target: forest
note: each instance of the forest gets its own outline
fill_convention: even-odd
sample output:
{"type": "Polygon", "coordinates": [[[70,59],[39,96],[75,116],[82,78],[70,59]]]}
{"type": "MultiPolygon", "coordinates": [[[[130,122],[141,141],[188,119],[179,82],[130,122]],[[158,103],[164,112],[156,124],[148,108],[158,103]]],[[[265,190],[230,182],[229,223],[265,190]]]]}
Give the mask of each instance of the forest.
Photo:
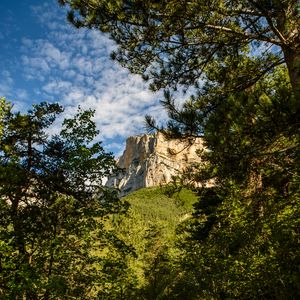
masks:
{"type": "Polygon", "coordinates": [[[70,26],[105,32],[116,42],[117,48],[110,56],[122,66],[142,77],[153,91],[163,90],[164,96],[161,105],[169,115],[163,126],[151,116],[144,117],[149,131],[160,131],[169,139],[193,140],[199,137],[203,139],[207,151],[198,152],[200,162],[182,176],[182,184],[139,190],[123,198],[119,198],[117,190],[103,185],[103,179],[118,170],[113,155],[105,152],[102,143],[95,141],[98,131],[93,120],[94,111],[78,108],[77,115],[64,119],[59,134],[49,135],[48,130],[65,109],[59,104],[42,102],[33,106],[27,113],[15,112],[10,102],[2,98],[0,106],[0,299],[24,300],[77,299],[124,299],[133,300],[176,299],[180,300],[227,299],[300,299],[300,4],[300,0],[215,0],[209,1],[145,0],[58,0],[63,9],[67,9],[70,26]],[[182,105],[177,104],[176,90],[193,90],[182,105]],[[213,186],[204,184],[213,181],[213,186]]]}

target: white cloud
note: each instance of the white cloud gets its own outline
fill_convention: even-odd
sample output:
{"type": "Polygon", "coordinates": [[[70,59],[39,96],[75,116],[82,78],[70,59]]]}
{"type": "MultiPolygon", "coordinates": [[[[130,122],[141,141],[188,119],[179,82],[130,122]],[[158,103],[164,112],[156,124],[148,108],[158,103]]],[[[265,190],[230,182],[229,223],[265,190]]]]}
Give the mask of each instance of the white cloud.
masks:
{"type": "Polygon", "coordinates": [[[12,92],[14,82],[11,76],[10,72],[5,70],[5,71],[0,72],[0,97],[10,97],[12,92]]]}
{"type": "Polygon", "coordinates": [[[17,89],[16,91],[17,99],[22,100],[27,100],[28,96],[28,92],[26,90],[22,89],[17,89]]]}
{"type": "Polygon", "coordinates": [[[22,56],[22,62],[25,67],[28,67],[27,72],[30,72],[32,75],[38,68],[39,70],[39,72],[44,73],[42,74],[47,75],[50,70],[50,68],[46,60],[40,57],[33,57],[25,56],[26,55],[22,56]]]}
{"type": "MultiPolygon", "coordinates": [[[[41,39],[23,39],[22,55],[22,64],[24,68],[24,79],[31,81],[40,81],[40,86],[35,89],[35,94],[42,99],[56,99],[66,107],[64,116],[69,116],[75,113],[77,106],[95,109],[95,119],[101,133],[101,138],[105,141],[115,140],[107,148],[119,153],[126,137],[145,132],[144,115],[149,114],[160,119],[166,119],[166,114],[157,100],[162,97],[161,94],[155,94],[149,91],[147,86],[139,76],[131,74],[114,62],[110,60],[109,55],[116,46],[106,35],[94,30],[76,30],[66,23],[63,11],[55,12],[52,5],[47,3],[32,9],[47,29],[47,38],[41,39]]],[[[50,129],[55,133],[55,128],[50,129]]]]}
{"type": "Polygon", "coordinates": [[[71,82],[60,80],[62,81],[60,81],[56,79],[55,81],[52,81],[43,86],[44,87],[42,89],[46,92],[50,94],[57,95],[59,95],[63,93],[67,90],[71,90],[70,89],[72,85],[71,82]]]}

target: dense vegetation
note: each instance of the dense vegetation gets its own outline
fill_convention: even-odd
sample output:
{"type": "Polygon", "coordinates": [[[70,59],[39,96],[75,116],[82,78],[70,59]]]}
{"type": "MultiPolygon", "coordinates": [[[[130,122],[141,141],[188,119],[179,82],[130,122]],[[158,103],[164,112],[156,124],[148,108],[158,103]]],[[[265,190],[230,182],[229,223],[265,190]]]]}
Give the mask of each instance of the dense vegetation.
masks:
{"type": "Polygon", "coordinates": [[[108,175],[115,169],[113,157],[103,151],[101,144],[92,142],[98,132],[92,119],[93,111],[79,111],[73,119],[65,119],[59,134],[48,138],[46,131],[53,123],[55,119],[63,110],[58,104],[41,103],[25,114],[11,112],[10,105],[1,99],[0,174],[0,242],[0,299],[89,299],[98,298],[103,295],[107,285],[113,282],[114,261],[117,256],[120,262],[128,251],[112,232],[105,230],[103,225],[106,217],[114,213],[122,213],[126,207],[120,203],[116,192],[105,188],[102,184],[103,177],[108,175]],[[109,246],[111,256],[103,256],[103,252],[109,246]]]}
{"type": "MultiPolygon", "coordinates": [[[[135,256],[128,256],[127,263],[136,281],[130,297],[127,299],[169,299],[171,288],[177,275],[177,269],[175,272],[175,263],[178,259],[180,255],[180,251],[176,247],[176,229],[178,225],[191,216],[193,205],[196,201],[196,197],[191,190],[184,189],[180,189],[176,191],[170,187],[157,188],[147,188],[136,191],[124,198],[131,205],[126,215],[120,216],[114,215],[111,221],[111,225],[117,231],[117,236],[127,244],[132,246],[134,250],[135,256]]],[[[129,282],[130,276],[127,280],[127,285],[129,282]]]]}
{"type": "Polygon", "coordinates": [[[198,153],[204,163],[185,174],[189,182],[204,183],[212,179],[215,186],[198,188],[191,187],[197,197],[192,214],[177,200],[166,198],[158,189],[142,191],[128,197],[131,208],[125,218],[118,214],[126,208],[126,202],[118,200],[115,192],[104,189],[100,179],[114,168],[111,156],[106,154],[99,143],[91,144],[97,131],[90,119],[92,112],[81,112],[73,119],[65,121],[61,133],[50,139],[44,133],[61,109],[58,105],[40,104],[24,115],[11,113],[5,101],[0,101],[0,138],[1,261],[0,296],[10,299],[188,299],[299,299],[300,295],[300,80],[300,4],[298,0],[187,1],[125,0],[59,0],[70,9],[69,19],[74,25],[95,28],[108,33],[118,44],[118,50],[111,55],[124,66],[148,79],[153,90],[165,89],[164,105],[170,116],[166,128],[159,128],[151,117],[147,118],[150,127],[160,130],[169,138],[187,138],[192,142],[193,138],[202,136],[208,151],[198,153]],[[177,107],[171,93],[179,87],[192,87],[195,94],[181,107],[177,107]]]}
{"type": "Polygon", "coordinates": [[[165,98],[162,102],[170,115],[166,128],[159,128],[151,117],[147,117],[149,126],[162,131],[170,138],[187,138],[192,142],[193,138],[202,136],[208,151],[199,153],[204,164],[186,173],[189,181],[204,183],[208,180],[214,180],[216,186],[197,190],[198,198],[193,216],[180,225],[177,231],[178,245],[181,252],[180,260],[174,261],[174,281],[168,288],[168,299],[298,299],[300,295],[300,223],[299,187],[300,183],[300,54],[300,4],[297,0],[187,1],[120,0],[116,1],[70,0],[58,1],[69,8],[69,20],[77,27],[95,28],[108,33],[118,43],[118,48],[111,56],[134,73],[141,74],[153,90],[165,89],[165,98]],[[194,93],[182,107],[178,107],[171,93],[179,87],[188,88],[192,86],[194,93]]]}

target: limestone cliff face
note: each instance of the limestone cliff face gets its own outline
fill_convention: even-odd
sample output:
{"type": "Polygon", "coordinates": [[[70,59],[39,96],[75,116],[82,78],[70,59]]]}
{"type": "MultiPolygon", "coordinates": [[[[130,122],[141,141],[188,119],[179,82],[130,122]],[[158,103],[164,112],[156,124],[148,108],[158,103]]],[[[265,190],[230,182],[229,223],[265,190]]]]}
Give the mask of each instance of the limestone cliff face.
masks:
{"type": "Polygon", "coordinates": [[[121,195],[125,195],[140,188],[167,184],[171,181],[173,176],[180,176],[187,167],[194,163],[199,163],[199,157],[196,153],[196,150],[203,148],[202,142],[200,138],[198,139],[191,145],[187,142],[182,142],[177,140],[167,141],[162,134],[158,133],[154,135],[148,135],[129,137],[126,142],[126,147],[124,152],[117,162],[118,166],[124,170],[124,171],[109,179],[107,185],[118,187],[121,191],[121,195]]]}

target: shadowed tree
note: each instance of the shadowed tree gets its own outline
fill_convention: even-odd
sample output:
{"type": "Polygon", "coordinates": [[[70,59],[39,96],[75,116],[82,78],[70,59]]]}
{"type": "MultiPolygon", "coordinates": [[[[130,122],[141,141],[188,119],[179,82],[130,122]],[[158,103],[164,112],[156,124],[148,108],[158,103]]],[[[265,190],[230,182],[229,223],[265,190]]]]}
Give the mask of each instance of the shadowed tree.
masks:
{"type": "Polygon", "coordinates": [[[103,249],[108,248],[122,259],[127,250],[125,245],[104,228],[103,222],[108,215],[116,212],[122,213],[126,207],[119,201],[116,191],[105,188],[102,183],[103,178],[109,175],[115,168],[115,163],[111,154],[105,153],[100,142],[93,142],[98,132],[92,119],[93,111],[78,111],[74,118],[64,120],[60,133],[49,138],[47,132],[58,114],[62,113],[62,107],[57,104],[40,103],[26,114],[6,112],[2,121],[3,132],[0,138],[0,241],[0,299],[94,299],[107,283],[105,273],[113,271],[102,267],[109,259],[103,255],[103,249]]]}

